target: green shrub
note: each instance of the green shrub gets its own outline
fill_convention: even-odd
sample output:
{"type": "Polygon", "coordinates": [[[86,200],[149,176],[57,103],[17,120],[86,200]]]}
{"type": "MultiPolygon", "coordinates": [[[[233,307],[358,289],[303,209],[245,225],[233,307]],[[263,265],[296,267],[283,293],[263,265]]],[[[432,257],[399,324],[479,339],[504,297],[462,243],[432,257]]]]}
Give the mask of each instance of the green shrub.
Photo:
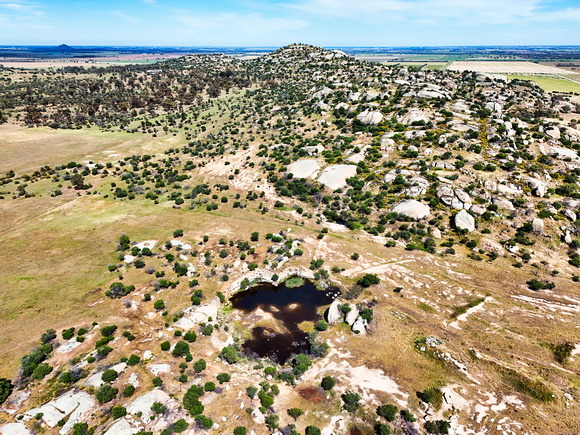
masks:
{"type": "Polygon", "coordinates": [[[140,357],[134,354],[132,354],[128,359],[127,363],[129,366],[133,366],[139,363],[140,361],[140,357]]]}
{"type": "Polygon", "coordinates": [[[195,362],[193,367],[195,372],[196,373],[200,373],[204,370],[206,369],[206,361],[203,359],[199,359],[199,360],[195,362]]]}
{"type": "Polygon", "coordinates": [[[152,406],[151,405],[151,410],[154,411],[155,414],[163,414],[167,410],[166,406],[159,402],[154,402],[152,406]]]}
{"type": "Polygon", "coordinates": [[[13,390],[14,386],[12,385],[11,380],[4,378],[0,378],[0,405],[4,403],[11,394],[13,390]]]}
{"type": "Polygon", "coordinates": [[[69,340],[74,336],[75,328],[73,327],[66,330],[63,330],[61,334],[63,339],[65,340],[69,340]]]}
{"type": "Polygon", "coordinates": [[[375,274],[365,274],[364,276],[360,278],[357,282],[357,284],[364,288],[370,287],[372,285],[379,284],[380,282],[380,278],[375,274]]]}
{"type": "Polygon", "coordinates": [[[115,325],[111,325],[101,328],[101,335],[104,337],[112,337],[117,329],[117,326],[115,325]]]}
{"type": "Polygon", "coordinates": [[[174,423],[172,428],[173,430],[173,432],[178,433],[184,432],[189,426],[189,425],[184,419],[180,419],[174,423]]]}
{"type": "Polygon", "coordinates": [[[199,397],[201,397],[204,393],[203,389],[195,385],[192,385],[185,394],[183,398],[183,404],[185,409],[193,416],[201,414],[204,410],[203,404],[199,401],[199,397]]]}
{"type": "Polygon", "coordinates": [[[169,341],[165,341],[160,344],[161,351],[168,351],[170,349],[171,345],[169,341]]]}
{"type": "Polygon", "coordinates": [[[300,408],[291,408],[287,410],[287,414],[295,420],[297,420],[297,418],[304,414],[304,410],[303,412],[300,408]]]}
{"type": "Polygon", "coordinates": [[[258,391],[258,388],[257,388],[253,386],[250,386],[246,388],[246,392],[249,398],[252,399],[253,399],[258,391]]]}
{"type": "Polygon", "coordinates": [[[184,334],[183,338],[190,343],[196,342],[197,336],[194,331],[193,333],[189,331],[184,334]]]}
{"type": "Polygon", "coordinates": [[[326,391],[330,391],[336,385],[336,381],[330,376],[326,376],[322,379],[321,383],[321,387],[326,391]]]}
{"type": "Polygon", "coordinates": [[[212,334],[214,329],[212,324],[208,324],[203,328],[202,333],[205,336],[209,336],[212,334]]]}
{"type": "Polygon", "coordinates": [[[387,421],[392,422],[394,421],[396,417],[398,412],[398,408],[391,404],[387,404],[389,405],[382,405],[378,407],[376,411],[377,415],[378,415],[386,419],[387,421]]]}
{"type": "Polygon", "coordinates": [[[246,435],[247,433],[247,428],[244,426],[239,426],[235,428],[233,432],[234,435],[246,435]]]}
{"type": "Polygon", "coordinates": [[[378,423],[374,426],[375,434],[380,435],[391,435],[392,433],[390,426],[389,426],[385,424],[378,423]]]}
{"type": "Polygon", "coordinates": [[[448,421],[442,420],[438,420],[436,421],[429,421],[425,423],[425,428],[428,433],[435,434],[448,434],[449,432],[450,424],[448,421]]]}
{"type": "Polygon", "coordinates": [[[117,419],[126,416],[127,414],[126,408],[125,408],[122,406],[114,406],[111,411],[111,413],[113,417],[113,419],[117,419]]]}
{"type": "Polygon", "coordinates": [[[185,342],[180,340],[175,346],[171,354],[175,357],[180,357],[189,354],[190,352],[189,344],[185,342]]]}
{"type": "Polygon", "coordinates": [[[109,402],[115,398],[118,392],[118,389],[113,387],[109,384],[104,383],[95,393],[95,395],[100,404],[103,404],[109,402]]]}
{"type": "Polygon", "coordinates": [[[401,410],[400,413],[401,416],[405,421],[410,422],[415,422],[416,420],[412,413],[408,410],[401,410]]]}
{"type": "Polygon", "coordinates": [[[108,369],[103,372],[101,376],[101,380],[108,383],[113,382],[118,377],[118,373],[114,370],[112,369],[108,369]]]}
{"type": "Polygon", "coordinates": [[[135,387],[132,385],[127,385],[124,389],[122,393],[123,396],[126,397],[132,397],[135,391],[135,387]]]}
{"type": "Polygon", "coordinates": [[[159,387],[163,384],[163,380],[158,376],[152,379],[152,383],[154,387],[159,387]]]}
{"type": "Polygon", "coordinates": [[[221,384],[225,383],[230,381],[231,377],[231,375],[227,373],[221,373],[217,375],[216,378],[219,382],[221,384]]]}
{"type": "Polygon", "coordinates": [[[42,379],[54,369],[49,365],[45,363],[41,363],[43,364],[40,364],[34,369],[32,374],[32,378],[36,380],[40,380],[42,379]]]}
{"type": "Polygon", "coordinates": [[[442,397],[443,399],[442,393],[440,389],[436,387],[430,387],[422,391],[416,393],[417,397],[423,402],[433,404],[435,409],[439,409],[442,403],[442,397]]]}
{"type": "Polygon", "coordinates": [[[233,364],[239,361],[240,357],[239,358],[239,354],[233,346],[227,346],[222,349],[222,350],[219,355],[222,359],[226,360],[229,364],[233,364]]]}
{"type": "Polygon", "coordinates": [[[351,412],[356,412],[361,406],[360,402],[361,398],[357,393],[351,392],[350,391],[343,394],[342,397],[343,403],[343,407],[346,411],[351,412]]]}

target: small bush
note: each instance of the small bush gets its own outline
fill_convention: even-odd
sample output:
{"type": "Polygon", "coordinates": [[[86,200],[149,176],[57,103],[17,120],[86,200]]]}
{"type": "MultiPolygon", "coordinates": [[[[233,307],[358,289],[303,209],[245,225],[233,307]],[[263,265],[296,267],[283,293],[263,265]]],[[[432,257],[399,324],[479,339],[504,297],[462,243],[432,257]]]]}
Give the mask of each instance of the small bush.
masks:
{"type": "Polygon", "coordinates": [[[117,379],[118,375],[118,373],[114,370],[112,369],[108,369],[103,372],[101,376],[101,380],[104,382],[108,382],[108,383],[112,382],[117,379]]]}
{"type": "Polygon", "coordinates": [[[108,384],[104,384],[95,392],[95,396],[101,405],[102,404],[109,402],[115,398],[118,392],[118,389],[113,387],[108,384]]]}
{"type": "Polygon", "coordinates": [[[195,372],[196,373],[200,373],[204,370],[206,369],[206,361],[203,359],[199,359],[199,360],[195,362],[193,367],[195,372]]]}
{"type": "Polygon", "coordinates": [[[343,407],[346,411],[351,412],[356,412],[361,406],[360,402],[361,398],[357,393],[351,392],[350,391],[343,394],[342,397],[343,403],[343,407]]]}
{"type": "Polygon", "coordinates": [[[217,375],[216,374],[216,378],[219,382],[221,384],[228,382],[231,380],[231,375],[227,373],[221,373],[217,375]]]}
{"type": "Polygon", "coordinates": [[[322,379],[321,383],[321,387],[326,391],[330,391],[336,385],[336,381],[330,376],[326,376],[322,379]]]}
{"type": "Polygon", "coordinates": [[[117,419],[123,417],[127,415],[127,409],[122,406],[114,406],[111,411],[111,412],[113,419],[117,419]]]}
{"type": "Polygon", "coordinates": [[[188,429],[189,425],[184,419],[179,419],[181,420],[178,420],[174,423],[172,428],[174,433],[179,433],[183,432],[188,429]]]}
{"type": "Polygon", "coordinates": [[[377,415],[378,415],[386,419],[387,421],[392,422],[394,421],[396,417],[398,412],[398,408],[391,404],[387,404],[389,405],[382,405],[378,407],[376,411],[377,415]]]}

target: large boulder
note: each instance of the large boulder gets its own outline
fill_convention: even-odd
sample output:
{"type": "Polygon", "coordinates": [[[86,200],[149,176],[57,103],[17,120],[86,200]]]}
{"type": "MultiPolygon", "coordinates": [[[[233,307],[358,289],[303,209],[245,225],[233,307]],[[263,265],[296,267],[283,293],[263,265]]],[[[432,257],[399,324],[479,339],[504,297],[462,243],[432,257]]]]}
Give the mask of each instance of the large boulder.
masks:
{"type": "Polygon", "coordinates": [[[367,331],[366,330],[367,321],[362,318],[359,316],[356,320],[352,326],[352,331],[357,334],[363,334],[367,331]]]}
{"type": "Polygon", "coordinates": [[[542,181],[535,178],[529,177],[525,177],[523,180],[525,185],[527,185],[532,191],[535,196],[542,197],[546,194],[548,188],[548,184],[542,181]]]}
{"type": "Polygon", "coordinates": [[[379,124],[382,120],[384,115],[380,112],[366,110],[362,112],[355,118],[364,124],[369,125],[375,125],[379,124]]]}
{"type": "Polygon", "coordinates": [[[330,306],[327,311],[326,315],[328,324],[334,324],[338,321],[339,321],[342,316],[341,317],[341,312],[339,308],[340,304],[338,301],[334,301],[330,306]]]}
{"type": "Polygon", "coordinates": [[[454,221],[456,228],[466,230],[469,232],[475,231],[475,221],[473,217],[465,210],[460,210],[455,216],[454,221]]]}
{"type": "Polygon", "coordinates": [[[538,218],[534,218],[532,222],[532,224],[533,232],[539,235],[543,234],[544,228],[544,223],[542,219],[538,218]]]}
{"type": "Polygon", "coordinates": [[[349,304],[349,305],[351,309],[345,316],[345,322],[349,325],[353,325],[355,322],[359,314],[359,310],[357,309],[356,305],[352,304],[349,304]]]}
{"type": "Polygon", "coordinates": [[[492,200],[493,204],[501,208],[511,211],[515,210],[515,208],[512,202],[504,198],[498,197],[494,197],[492,200]]]}
{"type": "Polygon", "coordinates": [[[406,200],[394,206],[391,211],[417,220],[422,219],[430,215],[430,207],[416,200],[406,200]]]}
{"type": "Polygon", "coordinates": [[[503,246],[499,243],[493,240],[489,239],[483,239],[481,242],[481,248],[489,252],[495,252],[500,255],[503,255],[504,250],[503,246]]]}

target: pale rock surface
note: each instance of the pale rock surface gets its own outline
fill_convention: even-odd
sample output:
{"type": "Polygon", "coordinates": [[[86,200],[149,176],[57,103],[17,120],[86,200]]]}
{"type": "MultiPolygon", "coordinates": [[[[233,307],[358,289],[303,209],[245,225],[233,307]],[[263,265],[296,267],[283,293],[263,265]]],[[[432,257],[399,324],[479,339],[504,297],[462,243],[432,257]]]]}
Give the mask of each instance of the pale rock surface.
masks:
{"type": "Polygon", "coordinates": [[[352,331],[359,334],[365,334],[366,332],[366,327],[367,323],[364,319],[359,316],[352,326],[352,331]]]}
{"type": "Polygon", "coordinates": [[[349,325],[353,325],[355,322],[359,314],[359,311],[355,304],[349,304],[351,311],[345,314],[345,322],[349,325]]]}
{"type": "Polygon", "coordinates": [[[485,213],[486,209],[487,208],[483,205],[479,204],[473,204],[469,210],[478,215],[482,215],[485,213]]]}
{"type": "Polygon", "coordinates": [[[410,217],[416,219],[420,219],[424,218],[430,214],[430,210],[429,206],[420,202],[416,200],[406,200],[394,206],[391,210],[393,212],[410,217]]]}
{"type": "Polygon", "coordinates": [[[357,166],[353,165],[343,165],[331,165],[325,168],[322,172],[318,179],[318,181],[333,190],[346,186],[346,179],[352,177],[356,175],[356,170],[357,166]]]}
{"type": "Polygon", "coordinates": [[[122,417],[116,421],[107,429],[106,434],[109,435],[131,435],[138,432],[141,428],[141,426],[137,425],[135,421],[126,417],[122,417]]]}
{"type": "Polygon", "coordinates": [[[379,124],[382,120],[383,119],[383,115],[381,112],[375,111],[366,110],[362,112],[355,118],[364,124],[367,125],[375,125],[379,124]]]}
{"type": "Polygon", "coordinates": [[[481,242],[481,248],[489,252],[495,252],[500,255],[502,255],[504,251],[504,250],[503,246],[499,243],[490,239],[483,239],[481,242]]]}
{"type": "Polygon", "coordinates": [[[571,210],[567,209],[563,211],[564,216],[565,216],[570,220],[573,222],[576,220],[576,213],[575,213],[571,210]]]}
{"type": "Polygon", "coordinates": [[[0,427],[0,434],[5,435],[32,435],[32,432],[22,423],[9,423],[0,427]]]}
{"type": "Polygon", "coordinates": [[[292,173],[294,178],[307,178],[316,177],[317,174],[321,167],[319,163],[315,160],[311,159],[304,159],[291,163],[287,168],[287,173],[292,173]]]}
{"type": "Polygon", "coordinates": [[[534,218],[532,222],[533,232],[540,235],[543,234],[544,228],[544,223],[542,219],[538,218],[534,218]]]}
{"type": "Polygon", "coordinates": [[[432,236],[436,239],[441,239],[442,235],[440,229],[436,227],[435,226],[432,230],[432,236]]]}
{"type": "Polygon", "coordinates": [[[468,212],[464,210],[460,210],[455,216],[454,221],[457,228],[466,230],[469,232],[475,231],[475,221],[473,217],[468,212]]]}
{"type": "Polygon", "coordinates": [[[496,197],[495,196],[492,200],[494,205],[496,205],[500,208],[502,208],[511,211],[515,210],[515,208],[512,202],[504,198],[496,197]]]}
{"type": "Polygon", "coordinates": [[[27,411],[24,415],[31,418],[42,412],[43,415],[42,420],[49,426],[53,428],[57,426],[58,422],[68,416],[68,419],[65,424],[58,432],[62,435],[67,434],[71,431],[74,424],[81,422],[88,418],[93,409],[96,405],[96,401],[93,396],[83,391],[70,390],[58,398],[39,407],[27,411]]]}
{"type": "Polygon", "coordinates": [[[151,422],[151,417],[155,414],[151,407],[156,401],[162,404],[170,411],[179,408],[179,403],[162,390],[158,388],[156,388],[135,399],[132,403],[127,406],[127,413],[134,414],[142,413],[140,418],[142,422],[147,423],[151,422]]]}
{"type": "Polygon", "coordinates": [[[339,309],[340,303],[336,300],[332,302],[332,303],[328,309],[327,314],[327,320],[329,324],[333,324],[337,322],[341,317],[341,313],[339,309]]]}

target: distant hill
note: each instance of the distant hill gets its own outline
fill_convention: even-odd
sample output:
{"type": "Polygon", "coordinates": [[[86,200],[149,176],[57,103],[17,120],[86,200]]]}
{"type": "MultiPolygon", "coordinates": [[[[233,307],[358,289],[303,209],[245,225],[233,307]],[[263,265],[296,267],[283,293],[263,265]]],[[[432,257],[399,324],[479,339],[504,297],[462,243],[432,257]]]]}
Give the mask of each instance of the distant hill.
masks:
{"type": "Polygon", "coordinates": [[[73,48],[65,44],[61,44],[54,49],[57,51],[75,51],[75,48],[73,48]]]}

